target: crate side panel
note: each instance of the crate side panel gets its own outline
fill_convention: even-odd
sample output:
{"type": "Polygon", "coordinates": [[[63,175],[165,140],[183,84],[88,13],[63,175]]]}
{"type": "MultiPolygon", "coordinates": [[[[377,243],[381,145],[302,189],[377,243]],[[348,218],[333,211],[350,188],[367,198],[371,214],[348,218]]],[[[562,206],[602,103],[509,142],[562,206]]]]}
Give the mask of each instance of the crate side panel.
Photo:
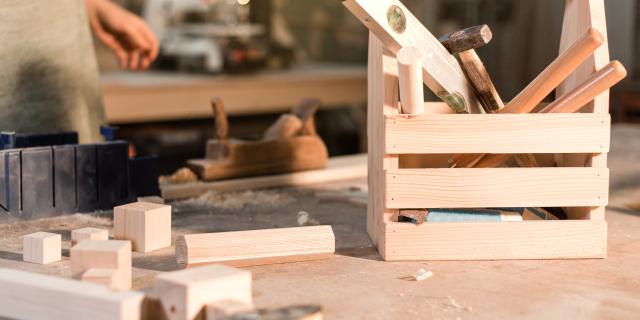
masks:
{"type": "Polygon", "coordinates": [[[535,206],[548,207],[602,206],[608,203],[608,179],[609,173],[607,168],[453,168],[438,168],[434,169],[408,169],[386,170],[386,203],[388,208],[462,208],[485,207],[522,207],[535,206]]]}
{"type": "Polygon", "coordinates": [[[385,227],[385,260],[391,261],[404,260],[482,260],[505,259],[552,259],[575,258],[606,258],[607,242],[607,225],[605,221],[571,220],[563,221],[540,221],[481,223],[437,223],[417,225],[397,222],[387,223],[385,227]]]}
{"type": "Polygon", "coordinates": [[[419,115],[388,115],[385,120],[386,134],[386,152],[394,154],[419,153],[605,153],[609,151],[610,133],[610,116],[606,114],[550,114],[441,114],[419,115]]]}

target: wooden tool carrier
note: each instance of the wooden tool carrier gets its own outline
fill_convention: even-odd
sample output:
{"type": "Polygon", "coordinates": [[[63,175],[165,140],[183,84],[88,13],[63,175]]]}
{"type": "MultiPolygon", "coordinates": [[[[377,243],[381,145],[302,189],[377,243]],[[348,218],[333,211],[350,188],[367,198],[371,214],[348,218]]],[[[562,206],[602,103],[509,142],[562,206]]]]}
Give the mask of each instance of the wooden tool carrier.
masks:
{"type": "MultiPolygon", "coordinates": [[[[346,0],[342,3],[370,29],[368,63],[368,150],[369,194],[367,220],[367,229],[384,260],[453,260],[602,258],[606,256],[607,226],[604,216],[608,195],[607,153],[609,149],[610,119],[608,112],[608,89],[581,108],[579,113],[544,113],[483,114],[464,77],[454,78],[452,74],[463,75],[458,62],[398,0],[346,0]],[[424,102],[424,114],[402,114],[403,109],[399,102],[397,54],[402,47],[430,48],[423,66],[424,82],[429,88],[456,92],[465,100],[469,113],[456,113],[444,102],[424,102]],[[405,209],[432,208],[502,208],[507,207],[558,207],[565,211],[568,219],[512,222],[407,223],[398,221],[399,211],[405,209]],[[452,168],[447,163],[460,154],[536,154],[540,167],[452,168]],[[414,165],[417,157],[421,165],[414,165]]],[[[553,85],[559,98],[572,90],[609,62],[603,0],[567,0],[560,46],[561,55],[592,27],[601,33],[600,45],[567,77],[553,85]]],[[[571,96],[564,96],[564,102],[571,102],[571,96]]]]}

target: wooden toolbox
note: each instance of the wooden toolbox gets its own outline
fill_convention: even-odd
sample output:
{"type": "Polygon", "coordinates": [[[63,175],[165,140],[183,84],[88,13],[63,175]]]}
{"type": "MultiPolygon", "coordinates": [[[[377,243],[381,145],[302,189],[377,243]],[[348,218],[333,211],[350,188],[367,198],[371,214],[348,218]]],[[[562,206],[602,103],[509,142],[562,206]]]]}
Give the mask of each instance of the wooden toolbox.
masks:
{"type": "MultiPolygon", "coordinates": [[[[398,49],[389,46],[389,39],[381,38],[375,19],[389,18],[369,15],[358,7],[363,0],[349,0],[344,4],[370,28],[368,67],[368,140],[369,199],[367,218],[367,230],[385,260],[559,259],[566,258],[604,258],[607,250],[607,224],[603,216],[608,199],[608,184],[607,153],[609,149],[610,119],[608,112],[608,90],[577,113],[519,114],[455,114],[444,102],[425,102],[425,113],[419,115],[399,114],[398,79],[397,61],[394,54],[398,49]],[[419,224],[398,222],[399,209],[424,208],[484,208],[489,207],[559,207],[565,210],[568,220],[510,222],[430,223],[419,224]],[[448,168],[446,162],[452,154],[472,154],[477,153],[504,154],[546,154],[547,166],[532,168],[448,168]],[[404,165],[418,156],[431,165],[416,168],[404,165]]],[[[597,28],[605,37],[604,44],[557,88],[558,95],[568,91],[609,62],[603,0],[567,0],[560,47],[560,53],[590,27],[597,28]]],[[[391,2],[406,12],[407,26],[415,19],[399,1],[384,1],[379,4],[391,2]]],[[[408,27],[406,32],[417,32],[408,27]]]]}

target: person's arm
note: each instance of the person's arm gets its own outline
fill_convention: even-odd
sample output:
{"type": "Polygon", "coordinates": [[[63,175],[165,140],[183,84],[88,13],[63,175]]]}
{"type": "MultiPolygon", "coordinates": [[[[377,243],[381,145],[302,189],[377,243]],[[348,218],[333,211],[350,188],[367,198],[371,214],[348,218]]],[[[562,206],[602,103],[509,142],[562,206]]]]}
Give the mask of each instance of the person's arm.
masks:
{"type": "Polygon", "coordinates": [[[133,70],[146,69],[157,58],[159,47],[159,43],[157,38],[142,19],[113,3],[109,0],[85,0],[90,25],[99,40],[111,49],[118,59],[122,68],[129,68],[133,70]]]}

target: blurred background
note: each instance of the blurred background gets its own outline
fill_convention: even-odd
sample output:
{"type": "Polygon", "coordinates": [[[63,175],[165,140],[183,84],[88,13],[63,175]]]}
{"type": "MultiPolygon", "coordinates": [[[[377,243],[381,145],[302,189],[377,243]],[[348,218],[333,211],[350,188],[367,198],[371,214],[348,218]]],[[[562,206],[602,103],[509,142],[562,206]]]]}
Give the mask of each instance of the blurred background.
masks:
{"type": "MultiPolygon", "coordinates": [[[[101,82],[107,118],[110,124],[119,126],[121,136],[133,142],[141,153],[156,153],[163,159],[161,173],[167,173],[182,165],[185,159],[204,156],[204,142],[213,135],[213,120],[209,102],[212,96],[223,97],[229,116],[232,136],[242,138],[258,137],[281,113],[290,109],[304,98],[318,98],[323,104],[316,117],[318,130],[333,156],[366,151],[366,81],[367,31],[338,1],[314,0],[118,0],[119,4],[144,18],[161,40],[161,55],[151,70],[141,73],[119,71],[115,60],[108,50],[94,40],[102,77],[101,82]]],[[[478,51],[504,100],[510,100],[557,56],[564,5],[564,0],[402,0],[436,37],[474,25],[488,24],[494,33],[492,42],[478,51]]],[[[606,1],[609,44],[612,59],[621,60],[629,73],[628,77],[611,91],[611,114],[614,122],[640,122],[640,48],[640,4],[635,0],[606,1]]]]}

